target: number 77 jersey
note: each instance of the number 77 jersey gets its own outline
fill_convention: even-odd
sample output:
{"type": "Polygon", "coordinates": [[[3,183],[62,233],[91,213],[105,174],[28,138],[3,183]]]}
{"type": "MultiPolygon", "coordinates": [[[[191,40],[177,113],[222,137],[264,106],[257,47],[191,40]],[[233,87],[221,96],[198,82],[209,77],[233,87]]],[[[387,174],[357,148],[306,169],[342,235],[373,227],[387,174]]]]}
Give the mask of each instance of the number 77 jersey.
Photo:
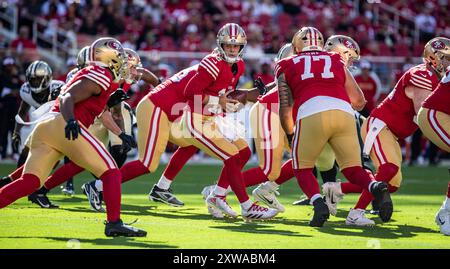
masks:
{"type": "MultiPolygon", "coordinates": [[[[350,104],[350,101],[344,87],[346,77],[344,64],[339,54],[319,51],[307,51],[279,61],[275,68],[275,74],[277,78],[283,73],[288,86],[290,87],[294,101],[294,107],[293,116],[296,117],[299,109],[301,110],[303,104],[314,97],[323,96],[339,99],[350,104]]],[[[324,107],[322,110],[329,110],[324,107]]],[[[316,103],[316,105],[321,105],[316,103]]]]}

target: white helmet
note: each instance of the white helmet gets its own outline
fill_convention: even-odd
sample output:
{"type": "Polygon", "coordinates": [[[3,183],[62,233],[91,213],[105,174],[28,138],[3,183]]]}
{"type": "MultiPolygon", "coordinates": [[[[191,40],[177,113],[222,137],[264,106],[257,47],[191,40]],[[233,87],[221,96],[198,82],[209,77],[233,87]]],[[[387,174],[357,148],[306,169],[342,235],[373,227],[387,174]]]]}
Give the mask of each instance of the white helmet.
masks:
{"type": "Polygon", "coordinates": [[[89,50],[90,46],[84,46],[79,52],[77,56],[77,68],[80,69],[85,68],[89,61],[89,50]]]}

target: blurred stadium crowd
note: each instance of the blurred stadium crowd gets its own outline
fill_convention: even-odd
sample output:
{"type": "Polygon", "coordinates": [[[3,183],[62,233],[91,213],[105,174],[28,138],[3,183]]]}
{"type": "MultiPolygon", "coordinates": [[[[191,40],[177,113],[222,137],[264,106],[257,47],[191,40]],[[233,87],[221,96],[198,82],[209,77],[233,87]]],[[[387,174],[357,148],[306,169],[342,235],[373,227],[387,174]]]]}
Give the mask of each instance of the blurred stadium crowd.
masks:
{"type": "MultiPolygon", "coordinates": [[[[420,58],[424,44],[434,36],[450,36],[449,0],[415,1],[413,6],[408,0],[330,0],[326,1],[290,0],[109,0],[0,0],[0,10],[7,14],[13,6],[18,12],[18,23],[16,39],[9,39],[0,33],[0,57],[1,61],[0,88],[0,159],[10,158],[15,154],[8,151],[9,138],[14,127],[14,117],[17,113],[19,101],[19,89],[24,80],[25,69],[31,61],[42,58],[40,51],[49,47],[47,43],[33,37],[33,22],[37,19],[46,22],[40,31],[51,38],[58,27],[74,37],[78,48],[90,43],[99,36],[114,36],[126,46],[147,55],[156,55],[164,51],[187,52],[210,52],[216,45],[216,32],[226,22],[238,22],[246,31],[248,38],[245,54],[247,60],[247,72],[240,84],[244,87],[252,87],[253,79],[260,75],[265,83],[273,81],[272,62],[265,55],[277,53],[301,26],[311,25],[317,28],[327,37],[333,34],[343,34],[351,36],[360,44],[362,58],[383,59],[376,62],[362,61],[359,65],[359,82],[369,102],[366,113],[388,94],[402,73],[420,58]],[[393,65],[386,57],[401,56],[404,60],[393,65]]],[[[405,161],[411,164],[427,159],[424,163],[435,164],[447,156],[441,155],[437,148],[422,138],[419,131],[403,142],[405,161]]],[[[167,61],[162,57],[142,57],[144,66],[161,77],[166,77],[193,62],[167,61]]],[[[61,55],[67,64],[61,68],[53,68],[55,79],[65,80],[65,73],[76,65],[76,52],[61,55]]],[[[136,85],[129,103],[133,107],[150,90],[142,85],[136,85]]],[[[0,20],[0,28],[9,23],[0,20]]]]}

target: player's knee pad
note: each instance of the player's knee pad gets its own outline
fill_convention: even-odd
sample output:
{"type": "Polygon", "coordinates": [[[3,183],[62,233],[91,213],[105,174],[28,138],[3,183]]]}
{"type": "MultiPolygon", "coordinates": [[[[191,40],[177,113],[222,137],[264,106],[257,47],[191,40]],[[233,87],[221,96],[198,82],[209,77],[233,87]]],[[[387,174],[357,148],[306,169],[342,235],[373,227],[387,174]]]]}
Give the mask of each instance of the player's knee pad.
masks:
{"type": "Polygon", "coordinates": [[[119,168],[123,165],[126,160],[127,156],[127,154],[123,152],[122,147],[121,145],[113,145],[115,146],[111,146],[110,151],[111,154],[116,163],[119,168]]]}

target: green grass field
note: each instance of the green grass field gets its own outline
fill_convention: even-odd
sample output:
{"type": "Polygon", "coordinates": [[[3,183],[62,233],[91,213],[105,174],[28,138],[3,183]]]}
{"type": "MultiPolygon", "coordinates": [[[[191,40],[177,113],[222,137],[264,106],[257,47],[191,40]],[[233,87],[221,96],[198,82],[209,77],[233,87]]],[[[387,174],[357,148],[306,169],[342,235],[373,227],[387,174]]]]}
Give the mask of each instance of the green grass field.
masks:
{"type": "MultiPolygon", "coordinates": [[[[286,207],[286,212],[267,222],[246,223],[241,219],[214,220],[208,214],[200,193],[203,187],[212,183],[216,180],[220,170],[218,166],[206,166],[192,165],[184,169],[172,186],[175,193],[186,205],[180,209],[148,201],[147,194],[151,187],[158,180],[164,166],[152,175],[144,176],[123,185],[122,208],[122,218],[126,223],[138,219],[134,225],[148,231],[147,238],[108,238],[103,235],[105,214],[95,212],[90,209],[86,198],[81,193],[80,186],[91,178],[86,172],[76,177],[75,184],[77,192],[75,197],[69,198],[62,195],[58,187],[49,194],[53,201],[60,205],[60,209],[42,209],[23,198],[6,208],[0,210],[0,248],[47,248],[54,249],[77,248],[156,248],[161,249],[178,248],[201,249],[212,248],[223,249],[246,248],[269,249],[286,248],[290,249],[311,248],[380,248],[384,249],[399,248],[450,248],[450,238],[440,234],[437,226],[434,222],[434,216],[443,200],[449,178],[447,169],[438,167],[428,168],[404,168],[404,179],[402,187],[393,197],[395,212],[391,221],[384,224],[378,219],[370,215],[378,224],[374,227],[359,228],[346,226],[345,221],[348,211],[354,204],[357,199],[357,195],[347,195],[340,205],[337,217],[332,216],[323,228],[314,228],[307,226],[312,214],[312,207],[296,206],[290,204],[302,195],[296,182],[292,180],[280,188],[280,200],[286,207]]],[[[0,175],[4,175],[13,169],[13,165],[0,165],[0,175]]],[[[234,195],[230,195],[229,200],[232,207],[239,213],[239,206],[234,195]]]]}

